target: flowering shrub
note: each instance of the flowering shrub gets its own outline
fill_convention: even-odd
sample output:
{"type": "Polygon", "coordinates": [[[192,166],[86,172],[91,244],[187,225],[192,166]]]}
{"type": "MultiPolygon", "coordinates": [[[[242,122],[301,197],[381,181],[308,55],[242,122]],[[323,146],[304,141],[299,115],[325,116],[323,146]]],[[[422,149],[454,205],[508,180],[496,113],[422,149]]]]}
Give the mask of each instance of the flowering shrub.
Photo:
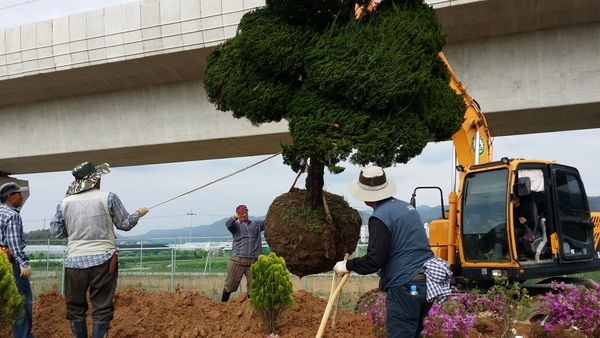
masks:
{"type": "Polygon", "coordinates": [[[550,285],[555,292],[550,292],[540,297],[542,304],[541,309],[547,312],[548,316],[544,324],[545,331],[552,332],[555,326],[560,326],[572,330],[579,330],[589,337],[600,338],[600,284],[597,284],[592,290],[583,286],[567,286],[563,283],[553,283],[550,285]]]}
{"type": "Polygon", "coordinates": [[[473,294],[465,293],[463,294],[450,296],[444,303],[436,303],[433,305],[424,321],[424,328],[421,334],[423,337],[450,338],[459,338],[464,337],[465,332],[470,332],[476,320],[477,315],[473,312],[469,311],[470,305],[475,303],[477,295],[473,294]]]}
{"type": "Polygon", "coordinates": [[[481,295],[477,292],[454,295],[444,302],[434,304],[424,322],[424,329],[421,336],[440,338],[454,338],[463,337],[465,332],[469,332],[475,324],[478,316],[486,316],[494,325],[494,331],[500,337],[514,337],[514,322],[520,312],[528,308],[531,301],[526,289],[521,289],[517,283],[510,284],[507,278],[495,278],[495,285],[489,289],[485,295],[481,295]]]}
{"type": "Polygon", "coordinates": [[[378,291],[375,296],[374,300],[366,312],[368,318],[373,326],[373,332],[376,337],[386,337],[386,306],[385,301],[386,297],[384,293],[378,291]]]}

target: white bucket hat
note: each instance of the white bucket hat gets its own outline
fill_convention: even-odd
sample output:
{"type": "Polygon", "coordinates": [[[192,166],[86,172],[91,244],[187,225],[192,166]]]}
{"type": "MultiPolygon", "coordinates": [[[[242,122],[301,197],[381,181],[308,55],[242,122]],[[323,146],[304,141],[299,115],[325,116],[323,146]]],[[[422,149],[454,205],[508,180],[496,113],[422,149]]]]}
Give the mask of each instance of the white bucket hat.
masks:
{"type": "Polygon", "coordinates": [[[381,167],[375,166],[362,169],[359,177],[350,184],[349,189],[350,194],[356,199],[367,202],[374,202],[383,200],[390,197],[394,196],[397,190],[395,183],[392,179],[387,179],[385,173],[381,167]]]}

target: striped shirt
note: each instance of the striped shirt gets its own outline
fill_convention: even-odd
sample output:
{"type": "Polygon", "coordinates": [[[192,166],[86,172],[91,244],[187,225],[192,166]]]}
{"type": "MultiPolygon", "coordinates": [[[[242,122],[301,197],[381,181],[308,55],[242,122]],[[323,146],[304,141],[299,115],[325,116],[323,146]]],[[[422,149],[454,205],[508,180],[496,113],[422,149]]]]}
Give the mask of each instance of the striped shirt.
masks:
{"type": "MultiPolygon", "coordinates": [[[[131,214],[129,214],[116,194],[109,192],[107,202],[110,216],[115,227],[120,230],[128,231],[137,225],[140,216],[137,211],[131,214]]],[[[65,258],[64,266],[67,268],[83,269],[103,264],[111,258],[113,253],[70,257],[65,258]]],[[[64,217],[62,213],[61,204],[59,202],[56,213],[50,224],[51,233],[58,238],[66,238],[68,235],[64,217]]]]}
{"type": "Polygon", "coordinates": [[[8,204],[0,204],[0,245],[9,248],[14,258],[19,265],[23,267],[29,267],[29,260],[24,250],[27,244],[23,236],[23,231],[22,220],[18,209],[8,204]]]}
{"type": "Polygon", "coordinates": [[[368,224],[369,230],[369,240],[367,248],[367,253],[363,256],[348,260],[346,266],[347,270],[355,272],[362,275],[372,274],[380,270],[384,265],[388,256],[391,244],[390,242],[391,234],[386,225],[380,220],[374,217],[371,217],[368,224]]]}

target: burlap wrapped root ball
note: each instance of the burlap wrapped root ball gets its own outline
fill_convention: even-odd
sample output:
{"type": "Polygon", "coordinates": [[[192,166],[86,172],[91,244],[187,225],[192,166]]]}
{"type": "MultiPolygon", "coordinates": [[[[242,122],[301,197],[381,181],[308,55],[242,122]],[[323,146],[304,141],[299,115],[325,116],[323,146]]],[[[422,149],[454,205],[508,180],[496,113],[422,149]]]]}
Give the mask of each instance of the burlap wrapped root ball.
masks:
{"type": "Polygon", "coordinates": [[[324,210],[311,210],[305,202],[307,191],[295,188],[289,192],[279,196],[272,203],[266,215],[265,237],[271,250],[279,256],[284,258],[289,271],[293,274],[300,277],[332,270],[336,262],[344,259],[344,255],[353,253],[356,249],[360,235],[360,229],[362,222],[359,212],[355,209],[350,207],[345,199],[341,196],[325,192],[324,194],[332,219],[331,223],[327,222],[324,210]]]}

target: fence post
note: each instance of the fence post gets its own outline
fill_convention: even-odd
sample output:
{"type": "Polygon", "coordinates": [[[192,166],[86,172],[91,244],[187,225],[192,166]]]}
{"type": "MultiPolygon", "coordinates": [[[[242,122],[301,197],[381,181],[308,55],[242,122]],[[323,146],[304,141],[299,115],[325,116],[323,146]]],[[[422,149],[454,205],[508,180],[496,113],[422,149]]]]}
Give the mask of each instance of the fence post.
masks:
{"type": "Polygon", "coordinates": [[[139,270],[140,274],[142,272],[143,256],[143,238],[141,238],[140,241],[140,263],[139,270]]]}
{"type": "Polygon", "coordinates": [[[175,288],[175,275],[176,255],[176,245],[173,249],[172,247],[171,260],[171,292],[174,292],[175,288]]]}

